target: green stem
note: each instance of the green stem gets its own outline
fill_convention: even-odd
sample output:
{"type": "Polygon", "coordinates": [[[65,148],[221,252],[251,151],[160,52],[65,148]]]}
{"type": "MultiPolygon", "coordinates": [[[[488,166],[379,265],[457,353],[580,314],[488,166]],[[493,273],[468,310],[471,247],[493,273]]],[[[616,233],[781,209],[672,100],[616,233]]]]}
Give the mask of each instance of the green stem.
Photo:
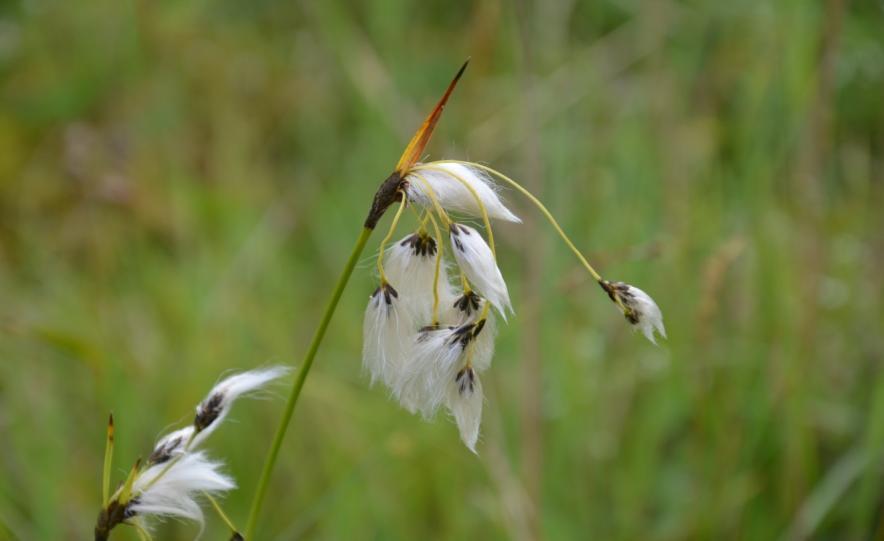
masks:
{"type": "Polygon", "coordinates": [[[307,352],[299,368],[273,441],[264,464],[252,504],[246,528],[246,539],[252,540],[271,475],[296,404],[303,386],[339,301],[373,229],[364,227],[340,276],[307,352]]]}

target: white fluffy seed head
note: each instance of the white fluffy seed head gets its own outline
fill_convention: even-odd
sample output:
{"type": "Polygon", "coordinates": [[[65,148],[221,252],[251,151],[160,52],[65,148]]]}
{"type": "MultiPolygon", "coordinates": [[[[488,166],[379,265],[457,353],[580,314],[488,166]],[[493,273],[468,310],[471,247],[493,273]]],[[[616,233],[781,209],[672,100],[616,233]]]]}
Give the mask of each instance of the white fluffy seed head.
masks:
{"type": "Polygon", "coordinates": [[[430,192],[439,204],[447,210],[464,213],[474,217],[482,217],[481,210],[476,200],[477,196],[491,218],[517,223],[522,221],[503,204],[497,192],[497,186],[484,172],[479,169],[462,164],[449,162],[432,162],[418,166],[419,170],[407,175],[405,179],[408,183],[406,191],[409,200],[428,209],[433,209],[433,203],[430,192]],[[470,185],[468,189],[464,184],[470,185]]]}
{"type": "Polygon", "coordinates": [[[494,255],[482,236],[476,229],[465,225],[452,223],[450,229],[450,239],[455,258],[459,266],[475,289],[492,304],[505,320],[507,311],[512,312],[507,286],[497,265],[494,255]]]}
{"type": "Polygon", "coordinates": [[[393,388],[395,396],[406,409],[413,413],[420,411],[425,417],[430,418],[445,400],[448,381],[453,378],[461,362],[466,345],[471,339],[475,324],[469,324],[457,327],[424,328],[416,335],[411,352],[411,357],[403,369],[393,388]]]}
{"type": "Polygon", "coordinates": [[[655,331],[665,339],[666,334],[663,322],[662,312],[654,300],[644,291],[634,286],[621,282],[603,282],[602,286],[613,300],[618,297],[627,309],[625,317],[633,326],[641,331],[649,341],[656,344],[655,331]]]}
{"type": "MultiPolygon", "coordinates": [[[[394,284],[399,295],[398,300],[410,314],[416,325],[415,331],[419,328],[432,324],[432,310],[434,299],[433,289],[438,250],[437,241],[424,233],[414,233],[403,238],[388,249],[384,258],[384,271],[390,283],[394,284]]],[[[440,299],[445,299],[453,295],[448,276],[447,267],[444,262],[440,262],[439,289],[440,299]]]]}
{"type": "Polygon", "coordinates": [[[198,446],[207,436],[219,426],[229,412],[233,404],[239,397],[257,391],[270,382],[289,373],[290,368],[282,366],[266,368],[253,370],[229,376],[214,386],[203,401],[196,408],[196,415],[194,421],[194,427],[198,433],[194,438],[191,448],[198,446]]]}
{"type": "Polygon", "coordinates": [[[471,367],[465,367],[456,372],[454,379],[448,382],[446,404],[457,424],[462,441],[473,453],[477,453],[476,446],[479,435],[484,397],[481,382],[475,370],[471,367]]]}
{"type": "Polygon", "coordinates": [[[379,380],[390,386],[397,378],[409,356],[416,327],[410,312],[404,308],[401,297],[396,289],[389,284],[382,284],[371,296],[364,316],[363,337],[363,366],[370,373],[372,384],[379,380]]]}
{"type": "Polygon", "coordinates": [[[221,472],[221,463],[209,460],[203,452],[186,453],[169,466],[165,464],[156,464],[147,468],[136,479],[133,485],[133,497],[127,510],[137,516],[152,516],[175,517],[193,520],[203,525],[203,514],[197,499],[204,493],[216,495],[235,489],[235,482],[229,477],[221,472]]]}

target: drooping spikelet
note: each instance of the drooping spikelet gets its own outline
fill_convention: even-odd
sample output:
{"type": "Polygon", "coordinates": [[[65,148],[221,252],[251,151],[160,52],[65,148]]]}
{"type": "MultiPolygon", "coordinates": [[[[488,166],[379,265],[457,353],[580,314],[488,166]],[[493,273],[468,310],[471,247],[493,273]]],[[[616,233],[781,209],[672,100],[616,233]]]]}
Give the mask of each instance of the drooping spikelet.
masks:
{"type": "Polygon", "coordinates": [[[461,224],[452,223],[450,227],[450,238],[455,258],[460,268],[468,279],[474,286],[477,292],[489,300],[505,320],[507,312],[512,310],[507,286],[499,269],[492,251],[479,232],[474,228],[461,224]]]}
{"type": "Polygon", "coordinates": [[[482,385],[479,376],[471,366],[467,366],[457,372],[454,379],[448,382],[446,402],[448,408],[455,420],[459,430],[462,441],[474,454],[479,435],[484,397],[482,385]]]}
{"type": "Polygon", "coordinates": [[[662,317],[662,313],[655,301],[644,291],[634,286],[621,282],[609,282],[605,281],[602,286],[614,302],[622,305],[624,316],[634,327],[640,330],[649,341],[656,344],[655,331],[666,339],[666,334],[662,317]]]}
{"type": "MultiPolygon", "coordinates": [[[[432,312],[434,301],[434,281],[436,277],[437,258],[439,254],[436,240],[424,232],[417,232],[407,236],[394,244],[386,253],[384,261],[384,268],[387,278],[392,284],[396,284],[404,306],[417,326],[412,331],[413,333],[422,327],[432,324],[432,312]]],[[[443,261],[439,264],[438,294],[445,298],[453,295],[449,282],[447,264],[443,261]]]]}
{"type": "Polygon", "coordinates": [[[410,348],[415,325],[411,314],[403,305],[397,290],[389,284],[382,284],[371,296],[364,315],[363,338],[363,365],[370,374],[372,382],[381,381],[389,386],[400,370],[410,348]]]}

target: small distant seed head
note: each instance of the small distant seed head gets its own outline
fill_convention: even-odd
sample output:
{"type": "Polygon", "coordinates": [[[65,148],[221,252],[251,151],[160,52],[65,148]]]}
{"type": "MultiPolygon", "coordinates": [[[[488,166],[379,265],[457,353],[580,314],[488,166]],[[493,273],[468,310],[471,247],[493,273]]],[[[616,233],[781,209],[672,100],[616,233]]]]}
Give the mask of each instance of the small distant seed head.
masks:
{"type": "Polygon", "coordinates": [[[606,280],[602,280],[598,283],[608,295],[612,302],[620,304],[625,308],[624,315],[628,322],[634,325],[639,323],[641,314],[634,309],[633,303],[634,297],[629,289],[629,285],[623,282],[610,282],[606,280]]]}

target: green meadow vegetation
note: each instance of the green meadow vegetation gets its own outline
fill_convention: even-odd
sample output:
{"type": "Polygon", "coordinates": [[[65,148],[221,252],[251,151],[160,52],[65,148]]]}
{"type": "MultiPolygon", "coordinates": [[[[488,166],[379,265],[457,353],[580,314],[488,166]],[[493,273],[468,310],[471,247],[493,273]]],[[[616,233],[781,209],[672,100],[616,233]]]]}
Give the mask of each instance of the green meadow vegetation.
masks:
{"type": "MultiPolygon", "coordinates": [[[[392,213],[379,224],[339,305],[289,427],[258,528],[259,540],[884,539],[884,7],[879,1],[541,0],[458,2],[44,0],[12,0],[0,3],[0,540],[90,539],[100,503],[107,412],[116,416],[115,484],[164,431],[190,423],[195,405],[221,376],[236,370],[300,362],[378,186],[463,59],[473,58],[424,155],[486,162],[534,190],[606,278],[637,284],[660,303],[669,337],[656,348],[631,328],[535,209],[513,189],[501,193],[525,223],[495,226],[500,263],[517,313],[500,327],[493,367],[483,375],[487,397],[477,457],[467,450],[444,412],[430,423],[405,411],[361,369],[362,318],[368,296],[377,285],[374,257],[392,213]]],[[[282,411],[290,377],[259,400],[242,401],[206,446],[240,485],[222,503],[232,519],[243,528],[263,461],[282,411]]],[[[193,523],[166,521],[155,529],[154,539],[191,540],[199,530],[193,523]]],[[[204,540],[230,537],[224,525],[207,507],[204,540]]],[[[119,527],[112,539],[137,540],[132,528],[119,527]]],[[[400,235],[416,224],[408,214],[400,235]]]]}

